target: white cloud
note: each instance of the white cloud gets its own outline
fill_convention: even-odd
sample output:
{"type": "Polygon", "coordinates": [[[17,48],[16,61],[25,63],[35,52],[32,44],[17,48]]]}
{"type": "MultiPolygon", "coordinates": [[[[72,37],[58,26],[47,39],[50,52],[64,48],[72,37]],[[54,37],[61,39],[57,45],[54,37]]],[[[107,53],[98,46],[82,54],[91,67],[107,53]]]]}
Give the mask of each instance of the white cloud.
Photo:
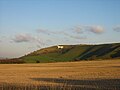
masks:
{"type": "Polygon", "coordinates": [[[80,25],[76,26],[71,30],[78,34],[82,34],[86,32],[91,32],[95,34],[100,34],[104,32],[104,28],[102,26],[94,25],[95,26],[91,25],[80,25]]]}
{"type": "Polygon", "coordinates": [[[68,37],[75,39],[87,39],[87,37],[74,34],[72,35],[68,33],[63,31],[62,34],[68,37]]]}
{"type": "Polygon", "coordinates": [[[48,35],[54,34],[58,34],[60,32],[55,31],[57,32],[53,31],[52,31],[45,29],[37,29],[36,32],[39,33],[40,33],[48,35]]]}
{"type": "Polygon", "coordinates": [[[77,39],[87,39],[87,37],[83,36],[74,36],[70,35],[72,36],[68,35],[72,38],[77,39]]]}
{"type": "Polygon", "coordinates": [[[118,25],[114,27],[113,30],[117,32],[120,32],[120,25],[118,25]]]}
{"type": "Polygon", "coordinates": [[[51,32],[45,29],[38,29],[36,30],[38,34],[39,33],[48,34],[48,35],[52,33],[51,32]]]}
{"type": "Polygon", "coordinates": [[[26,42],[31,42],[35,40],[35,38],[28,34],[17,34],[19,35],[15,35],[15,36],[12,40],[17,43],[26,42]]]}
{"type": "Polygon", "coordinates": [[[79,25],[80,26],[76,26],[72,28],[72,31],[79,34],[82,33],[83,33],[83,27],[79,25]]]}
{"type": "Polygon", "coordinates": [[[17,36],[16,34],[12,40],[13,41],[16,43],[29,43],[34,44],[38,47],[41,48],[41,47],[46,45],[46,43],[42,41],[44,40],[39,37],[36,37],[32,36],[29,34],[17,34],[17,36]]]}
{"type": "Polygon", "coordinates": [[[100,34],[104,32],[104,28],[100,26],[89,26],[89,31],[96,34],[100,34]]]}

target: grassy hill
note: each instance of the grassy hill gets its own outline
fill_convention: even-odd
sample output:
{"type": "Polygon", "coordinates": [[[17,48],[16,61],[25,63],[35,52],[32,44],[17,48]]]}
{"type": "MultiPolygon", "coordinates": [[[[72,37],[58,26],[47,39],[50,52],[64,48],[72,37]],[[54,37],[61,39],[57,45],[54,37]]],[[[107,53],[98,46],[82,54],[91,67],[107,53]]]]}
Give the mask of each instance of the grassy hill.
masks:
{"type": "Polygon", "coordinates": [[[105,59],[120,58],[120,43],[116,43],[112,44],[108,44],[94,45],[61,45],[65,47],[64,48],[59,50],[57,46],[54,46],[46,48],[41,49],[33,52],[25,56],[24,56],[20,58],[26,62],[32,63],[35,62],[57,62],[72,61],[88,60],[96,60],[105,59]]]}

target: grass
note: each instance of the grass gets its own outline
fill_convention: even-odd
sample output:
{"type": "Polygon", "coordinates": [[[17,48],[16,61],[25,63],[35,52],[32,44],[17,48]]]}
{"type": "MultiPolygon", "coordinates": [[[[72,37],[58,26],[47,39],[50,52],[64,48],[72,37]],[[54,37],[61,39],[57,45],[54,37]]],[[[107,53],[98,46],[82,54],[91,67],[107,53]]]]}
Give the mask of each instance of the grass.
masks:
{"type": "Polygon", "coordinates": [[[120,60],[118,59],[114,60],[110,60],[94,61],[90,61],[72,62],[66,62],[52,63],[48,63],[30,64],[1,64],[0,67],[0,90],[76,90],[74,89],[79,90],[120,90],[120,60]]]}
{"type": "Polygon", "coordinates": [[[59,62],[74,61],[88,60],[95,59],[93,60],[103,59],[107,59],[120,58],[120,43],[116,43],[112,44],[108,44],[94,45],[62,45],[65,47],[62,49],[58,49],[57,46],[54,46],[46,48],[41,49],[33,52],[25,56],[21,57],[22,60],[24,60],[24,62],[31,63],[35,63],[36,61],[45,62],[59,62]]]}

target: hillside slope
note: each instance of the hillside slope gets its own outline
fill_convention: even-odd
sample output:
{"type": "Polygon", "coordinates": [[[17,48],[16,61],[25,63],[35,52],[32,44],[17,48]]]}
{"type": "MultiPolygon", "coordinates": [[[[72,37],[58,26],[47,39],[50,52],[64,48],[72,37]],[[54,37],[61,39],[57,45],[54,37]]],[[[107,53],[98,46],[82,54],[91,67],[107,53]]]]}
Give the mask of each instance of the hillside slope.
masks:
{"type": "Polygon", "coordinates": [[[120,58],[120,43],[115,43],[113,44],[109,44],[93,45],[61,45],[65,48],[61,49],[57,49],[59,48],[56,46],[54,46],[46,48],[41,49],[33,52],[25,56],[24,56],[20,58],[26,62],[32,62],[30,63],[38,61],[39,62],[58,62],[63,61],[61,62],[66,61],[73,61],[86,60],[105,59],[120,58]]]}

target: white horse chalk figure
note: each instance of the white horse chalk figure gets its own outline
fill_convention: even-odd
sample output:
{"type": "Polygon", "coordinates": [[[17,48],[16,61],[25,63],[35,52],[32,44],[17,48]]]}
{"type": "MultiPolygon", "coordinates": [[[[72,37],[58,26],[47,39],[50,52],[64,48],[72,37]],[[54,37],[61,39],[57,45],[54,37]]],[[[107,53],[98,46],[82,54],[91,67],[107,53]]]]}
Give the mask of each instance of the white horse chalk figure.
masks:
{"type": "Polygon", "coordinates": [[[63,49],[65,47],[63,46],[58,45],[58,47],[57,45],[58,49],[63,49]]]}

